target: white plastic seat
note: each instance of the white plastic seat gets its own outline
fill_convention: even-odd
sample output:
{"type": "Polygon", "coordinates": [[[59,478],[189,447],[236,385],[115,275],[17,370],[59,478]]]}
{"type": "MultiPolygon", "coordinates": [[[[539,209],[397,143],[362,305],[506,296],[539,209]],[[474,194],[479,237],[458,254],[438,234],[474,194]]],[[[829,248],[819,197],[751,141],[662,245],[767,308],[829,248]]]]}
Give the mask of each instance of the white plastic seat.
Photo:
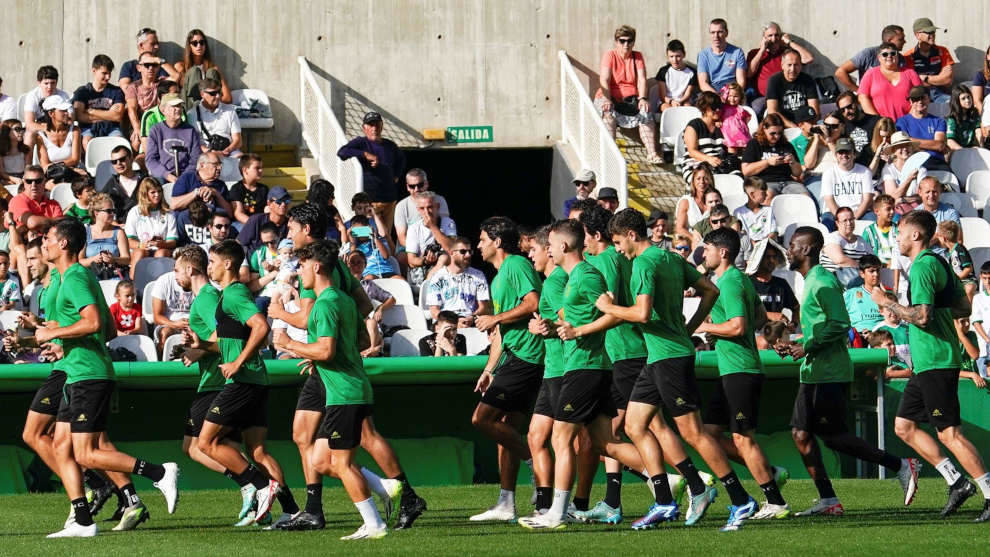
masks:
{"type": "Polygon", "coordinates": [[[753,108],[747,105],[741,105],[741,108],[749,113],[750,113],[750,118],[747,124],[751,135],[755,134],[758,129],[758,118],[753,108]]]}
{"type": "Polygon", "coordinates": [[[16,118],[23,123],[25,118],[24,115],[29,93],[25,93],[18,96],[17,101],[17,111],[16,118]]]}
{"type": "Polygon", "coordinates": [[[390,355],[394,357],[411,356],[420,356],[419,341],[433,332],[426,329],[405,329],[396,332],[391,338],[390,351],[390,355]]]}
{"type": "Polygon", "coordinates": [[[966,194],[954,192],[946,192],[941,194],[940,201],[949,205],[957,209],[961,217],[978,217],[977,211],[973,204],[972,198],[966,194]]]}
{"type": "Polygon", "coordinates": [[[15,196],[18,194],[19,186],[14,184],[10,184],[3,187],[10,193],[11,196],[15,196]]]}
{"type": "Polygon", "coordinates": [[[660,136],[662,144],[670,148],[675,146],[678,138],[691,120],[702,117],[701,113],[696,107],[685,106],[683,107],[673,107],[663,111],[661,114],[660,127],[660,136]]]}
{"type": "Polygon", "coordinates": [[[239,167],[239,159],[228,157],[222,157],[221,160],[222,167],[221,171],[220,180],[226,182],[236,182],[242,179],[242,176],[239,167]]]}
{"type": "Polygon", "coordinates": [[[181,334],[173,334],[168,337],[163,344],[162,361],[176,361],[171,356],[175,346],[178,346],[182,344],[183,338],[181,334]]]}
{"type": "Polygon", "coordinates": [[[804,278],[799,272],[787,269],[780,268],[773,271],[773,275],[784,279],[791,288],[797,300],[801,303],[803,294],[804,278]]]}
{"type": "Polygon", "coordinates": [[[382,326],[386,329],[397,326],[405,326],[411,329],[418,329],[423,330],[428,329],[427,323],[420,308],[414,305],[408,305],[398,304],[384,311],[382,319],[382,326]]]}
{"type": "Polygon", "coordinates": [[[686,297],[683,299],[682,312],[686,322],[692,318],[700,305],[701,298],[696,296],[694,297],[686,297]]]}
{"type": "Polygon", "coordinates": [[[106,279],[99,281],[104,297],[108,306],[109,306],[116,302],[115,293],[117,285],[120,281],[119,279],[106,279]]]}
{"type": "Polygon", "coordinates": [[[124,146],[130,148],[130,143],[125,139],[121,137],[95,137],[88,143],[85,154],[85,167],[88,173],[92,176],[96,175],[98,164],[103,161],[109,160],[113,149],[119,146],[124,146]]]}
{"type": "Polygon", "coordinates": [[[170,257],[146,257],[139,260],[135,267],[134,274],[135,292],[144,294],[147,285],[163,274],[174,270],[174,259],[170,257]]]}
{"type": "Polygon", "coordinates": [[[873,222],[873,221],[858,219],[855,222],[854,234],[861,236],[863,233],[873,222]]]}
{"type": "Polygon", "coordinates": [[[166,182],[162,187],[163,193],[163,197],[167,203],[171,204],[173,196],[172,195],[175,183],[173,182],[166,182]]]}
{"type": "Polygon", "coordinates": [[[71,184],[67,183],[58,183],[51,191],[49,196],[51,200],[58,202],[63,211],[63,212],[74,205],[77,201],[71,190],[71,184]]]}
{"type": "Polygon", "coordinates": [[[489,338],[487,333],[483,332],[476,328],[460,328],[457,332],[465,337],[466,341],[467,355],[476,355],[484,351],[490,344],[489,338]]]}
{"type": "Polygon", "coordinates": [[[144,289],[141,303],[142,309],[142,314],[145,320],[150,325],[154,324],[153,311],[153,304],[152,289],[154,285],[154,282],[149,282],[144,289]]]}
{"type": "Polygon", "coordinates": [[[736,209],[745,205],[748,201],[748,197],[743,193],[731,193],[729,194],[723,194],[723,204],[729,209],[730,213],[735,211],[736,209]]]}
{"type": "Polygon", "coordinates": [[[109,342],[108,346],[111,350],[117,348],[124,348],[132,352],[136,357],[137,361],[157,362],[158,358],[156,348],[154,342],[150,337],[143,335],[127,335],[117,337],[109,342]]]}
{"type": "MultiPolygon", "coordinates": [[[[270,113],[271,111],[271,103],[267,94],[263,91],[259,89],[240,89],[231,91],[232,103],[235,107],[242,106],[246,108],[255,100],[257,104],[267,106],[270,113]]],[[[274,127],[274,119],[269,117],[249,118],[244,118],[238,117],[242,129],[269,129],[274,127]]]]}
{"type": "Polygon", "coordinates": [[[373,279],[373,283],[391,294],[395,299],[397,305],[415,305],[411,287],[408,282],[400,279],[392,278],[379,278],[373,279]]]}
{"type": "Polygon", "coordinates": [[[950,166],[954,175],[958,178],[959,182],[964,184],[967,183],[969,175],[973,172],[981,170],[990,170],[990,150],[979,148],[967,148],[953,151],[950,161],[950,166]]]}
{"type": "Polygon", "coordinates": [[[0,326],[4,330],[16,330],[18,327],[18,318],[22,313],[18,310],[5,310],[0,312],[0,326]]]}
{"type": "Polygon", "coordinates": [[[777,224],[778,233],[784,233],[789,225],[795,223],[815,223],[819,220],[815,204],[811,197],[801,194],[781,194],[774,197],[771,202],[772,212],[777,224]]]}
{"type": "Polygon", "coordinates": [[[973,263],[975,275],[979,275],[981,266],[985,262],[990,261],[990,247],[976,247],[968,249],[973,263]]]}
{"type": "Polygon", "coordinates": [[[984,208],[990,200],[990,170],[979,170],[971,172],[966,180],[965,191],[973,200],[973,205],[978,208],[984,208]]]}
{"type": "Polygon", "coordinates": [[[952,172],[941,170],[927,170],[927,176],[934,178],[940,182],[945,188],[947,192],[961,192],[960,180],[952,172]]]}
{"type": "Polygon", "coordinates": [[[968,217],[962,217],[961,220],[964,244],[969,249],[984,247],[990,247],[990,222],[980,218],[968,217]]]}
{"type": "Polygon", "coordinates": [[[743,185],[744,180],[741,176],[733,174],[714,174],[714,186],[722,195],[724,200],[725,196],[729,195],[740,194],[745,196],[743,185]]]}

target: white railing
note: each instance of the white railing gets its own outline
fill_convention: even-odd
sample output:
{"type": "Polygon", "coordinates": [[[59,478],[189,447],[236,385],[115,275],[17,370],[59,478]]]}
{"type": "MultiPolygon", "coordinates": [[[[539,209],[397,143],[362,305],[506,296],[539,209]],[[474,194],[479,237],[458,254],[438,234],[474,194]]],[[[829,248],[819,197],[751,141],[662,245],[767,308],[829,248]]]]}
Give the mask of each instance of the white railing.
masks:
{"type": "Polygon", "coordinates": [[[620,207],[626,207],[628,195],[626,162],[592,102],[591,97],[576,74],[566,52],[562,50],[558,53],[561,75],[561,108],[562,140],[572,145],[581,161],[582,167],[590,169],[596,173],[598,187],[614,187],[618,193],[620,207]]]}
{"type": "Polygon", "coordinates": [[[352,217],[350,206],[352,195],[363,190],[363,177],[361,165],[356,159],[340,160],[336,152],[348,141],[340,124],[332,111],[328,100],[321,90],[308,61],[304,56],[299,56],[298,61],[300,74],[302,139],[318,164],[321,177],[330,181],[335,187],[336,206],[345,220],[352,217]]]}

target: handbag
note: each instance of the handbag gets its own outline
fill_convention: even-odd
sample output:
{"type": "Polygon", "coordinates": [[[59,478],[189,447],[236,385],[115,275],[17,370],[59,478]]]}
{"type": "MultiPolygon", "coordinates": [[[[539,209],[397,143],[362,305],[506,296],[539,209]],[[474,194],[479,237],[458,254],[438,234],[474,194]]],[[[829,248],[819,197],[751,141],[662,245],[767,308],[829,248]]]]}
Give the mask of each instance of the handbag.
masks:
{"type": "Polygon", "coordinates": [[[203,123],[199,104],[197,104],[195,108],[196,110],[198,123],[202,132],[207,138],[207,145],[210,150],[215,151],[222,151],[228,147],[231,143],[231,139],[223,136],[210,134],[203,123]]]}
{"type": "Polygon", "coordinates": [[[638,98],[635,96],[628,96],[614,103],[614,108],[617,113],[627,116],[637,116],[640,112],[638,105],[638,98]]]}
{"type": "Polygon", "coordinates": [[[57,163],[50,164],[45,173],[45,178],[55,183],[71,182],[79,174],[77,174],[63,162],[55,162],[57,163]]]}

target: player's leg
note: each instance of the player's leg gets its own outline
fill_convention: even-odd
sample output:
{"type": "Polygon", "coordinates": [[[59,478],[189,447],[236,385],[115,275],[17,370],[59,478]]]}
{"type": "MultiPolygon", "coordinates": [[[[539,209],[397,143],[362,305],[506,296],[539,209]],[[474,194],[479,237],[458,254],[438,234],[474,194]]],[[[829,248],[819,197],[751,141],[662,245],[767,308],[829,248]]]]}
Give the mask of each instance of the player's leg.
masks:
{"type": "Polygon", "coordinates": [[[575,439],[575,448],[577,475],[572,500],[572,509],[584,511],[588,510],[590,501],[590,494],[601,459],[600,454],[594,447],[593,443],[586,429],[581,429],[575,439]]]}
{"type": "MultiPolygon", "coordinates": [[[[375,427],[373,417],[369,415],[362,422],[361,447],[369,453],[387,477],[402,484],[402,492],[396,529],[410,528],[414,522],[426,509],[426,501],[416,493],[402,468],[397,455],[390,444],[375,427]]],[[[386,512],[386,522],[390,519],[391,513],[386,512]]]]}
{"type": "Polygon", "coordinates": [[[311,374],[306,380],[301,388],[293,418],[292,431],[293,440],[299,451],[306,487],[307,497],[304,514],[297,518],[299,529],[322,529],[325,523],[322,502],[323,483],[319,473],[310,466],[310,456],[318,430],[322,421],[326,402],[325,386],[317,374],[311,374]]]}
{"type": "Polygon", "coordinates": [[[93,520],[84,494],[82,472],[78,464],[74,459],[70,423],[61,421],[56,423],[53,441],[54,455],[58,473],[71,506],[70,517],[66,521],[62,530],[49,535],[48,537],[88,537],[96,535],[97,528],[93,520]]]}
{"type": "Polygon", "coordinates": [[[521,458],[531,459],[527,445],[524,452],[519,449],[518,444],[525,444],[521,436],[512,424],[520,422],[522,417],[510,418],[510,413],[482,401],[478,403],[472,418],[472,424],[480,431],[498,444],[498,458],[500,481],[500,490],[499,497],[495,505],[484,512],[470,516],[470,521],[512,521],[516,520],[515,505],[515,491],[521,458]]]}
{"type": "Polygon", "coordinates": [[[481,432],[510,451],[516,459],[526,460],[531,458],[527,444],[517,430],[507,421],[502,419],[509,413],[505,411],[481,401],[477,406],[472,417],[472,425],[481,432]]]}
{"type": "MultiPolygon", "coordinates": [[[[275,495],[282,509],[282,513],[269,527],[275,527],[292,519],[300,510],[285,480],[281,466],[273,456],[268,452],[266,447],[267,427],[257,425],[245,428],[242,432],[243,441],[248,454],[258,467],[277,484],[275,495]]],[[[256,517],[256,522],[263,519],[263,517],[256,517]]]]}
{"type": "Polygon", "coordinates": [[[534,487],[536,498],[534,504],[536,513],[540,514],[548,509],[552,503],[554,463],[552,453],[549,446],[553,425],[553,418],[562,380],[562,376],[554,378],[545,378],[542,382],[529,425],[527,435],[527,442],[532,456],[534,479],[534,487]]]}
{"type": "MultiPolygon", "coordinates": [[[[325,439],[322,434],[314,451],[321,452],[325,450],[330,454],[330,466],[335,476],[339,477],[348,495],[359,511],[364,521],[363,525],[352,535],[341,538],[346,540],[384,537],[387,533],[387,527],[380,515],[371,494],[372,489],[361,470],[355,465],[354,458],[356,450],[361,444],[363,423],[371,413],[371,405],[347,405],[345,406],[330,406],[326,408],[322,430],[330,432],[325,439]]],[[[397,487],[401,490],[401,483],[396,482],[397,487]]]]}
{"type": "Polygon", "coordinates": [[[58,469],[54,453],[54,443],[52,433],[52,428],[55,421],[55,415],[44,414],[29,409],[22,434],[23,440],[42,460],[51,470],[57,473],[58,469]]]}
{"type": "Polygon", "coordinates": [[[792,432],[792,438],[810,477],[813,481],[820,498],[809,509],[797,513],[796,516],[803,516],[820,514],[831,515],[844,515],[844,510],[834,490],[826,472],[816,437],[813,432],[818,418],[815,412],[814,399],[817,385],[801,383],[799,387],[794,406],[791,420],[792,432]]]}

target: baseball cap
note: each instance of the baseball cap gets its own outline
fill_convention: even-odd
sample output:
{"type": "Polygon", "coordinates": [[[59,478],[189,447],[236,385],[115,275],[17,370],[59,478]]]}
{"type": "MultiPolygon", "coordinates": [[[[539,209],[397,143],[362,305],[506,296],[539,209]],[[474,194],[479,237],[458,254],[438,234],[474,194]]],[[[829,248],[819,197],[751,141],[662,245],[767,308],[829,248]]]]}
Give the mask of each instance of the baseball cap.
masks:
{"type": "Polygon", "coordinates": [[[652,209],[650,213],[649,217],[647,221],[647,226],[652,227],[656,225],[657,221],[662,220],[669,220],[668,214],[664,211],[659,209],[652,209]]]}
{"type": "Polygon", "coordinates": [[[293,249],[294,245],[292,240],[288,238],[285,238],[280,241],[277,249],[281,250],[282,249],[286,248],[293,249]]]}
{"type": "Polygon", "coordinates": [[[597,199],[618,199],[617,189],[610,187],[601,187],[598,192],[597,199]]]}
{"type": "Polygon", "coordinates": [[[174,93],[168,93],[162,96],[161,103],[166,106],[177,106],[185,103],[178,94],[174,93]]]}
{"type": "Polygon", "coordinates": [[[44,111],[56,110],[69,111],[71,108],[71,104],[59,95],[51,95],[45,99],[42,106],[44,111]]]}
{"type": "Polygon", "coordinates": [[[270,189],[267,196],[267,200],[271,201],[276,200],[282,201],[283,200],[287,201],[291,200],[291,196],[285,188],[280,186],[277,186],[270,189]]]}
{"type": "Polygon", "coordinates": [[[812,122],[817,121],[818,115],[814,108],[808,105],[805,105],[798,108],[794,111],[794,121],[798,123],[811,121],[812,122]]]}
{"type": "Polygon", "coordinates": [[[922,98],[929,98],[928,90],[922,86],[915,86],[910,89],[908,97],[911,100],[918,100],[922,98]]]}
{"type": "Polygon", "coordinates": [[[379,112],[373,111],[369,111],[364,115],[363,120],[363,124],[370,124],[380,122],[382,122],[382,117],[379,112]]]}
{"type": "Polygon", "coordinates": [[[575,182],[586,182],[595,181],[596,179],[595,173],[589,169],[582,169],[574,178],[572,181],[575,182]]]}
{"type": "Polygon", "coordinates": [[[848,151],[855,152],[855,148],[853,143],[850,138],[842,137],[837,140],[835,148],[836,152],[844,151],[848,151]]]}
{"type": "Polygon", "coordinates": [[[929,33],[934,32],[938,29],[934,24],[930,18],[919,18],[914,21],[913,26],[913,32],[924,32],[929,33]]]}

